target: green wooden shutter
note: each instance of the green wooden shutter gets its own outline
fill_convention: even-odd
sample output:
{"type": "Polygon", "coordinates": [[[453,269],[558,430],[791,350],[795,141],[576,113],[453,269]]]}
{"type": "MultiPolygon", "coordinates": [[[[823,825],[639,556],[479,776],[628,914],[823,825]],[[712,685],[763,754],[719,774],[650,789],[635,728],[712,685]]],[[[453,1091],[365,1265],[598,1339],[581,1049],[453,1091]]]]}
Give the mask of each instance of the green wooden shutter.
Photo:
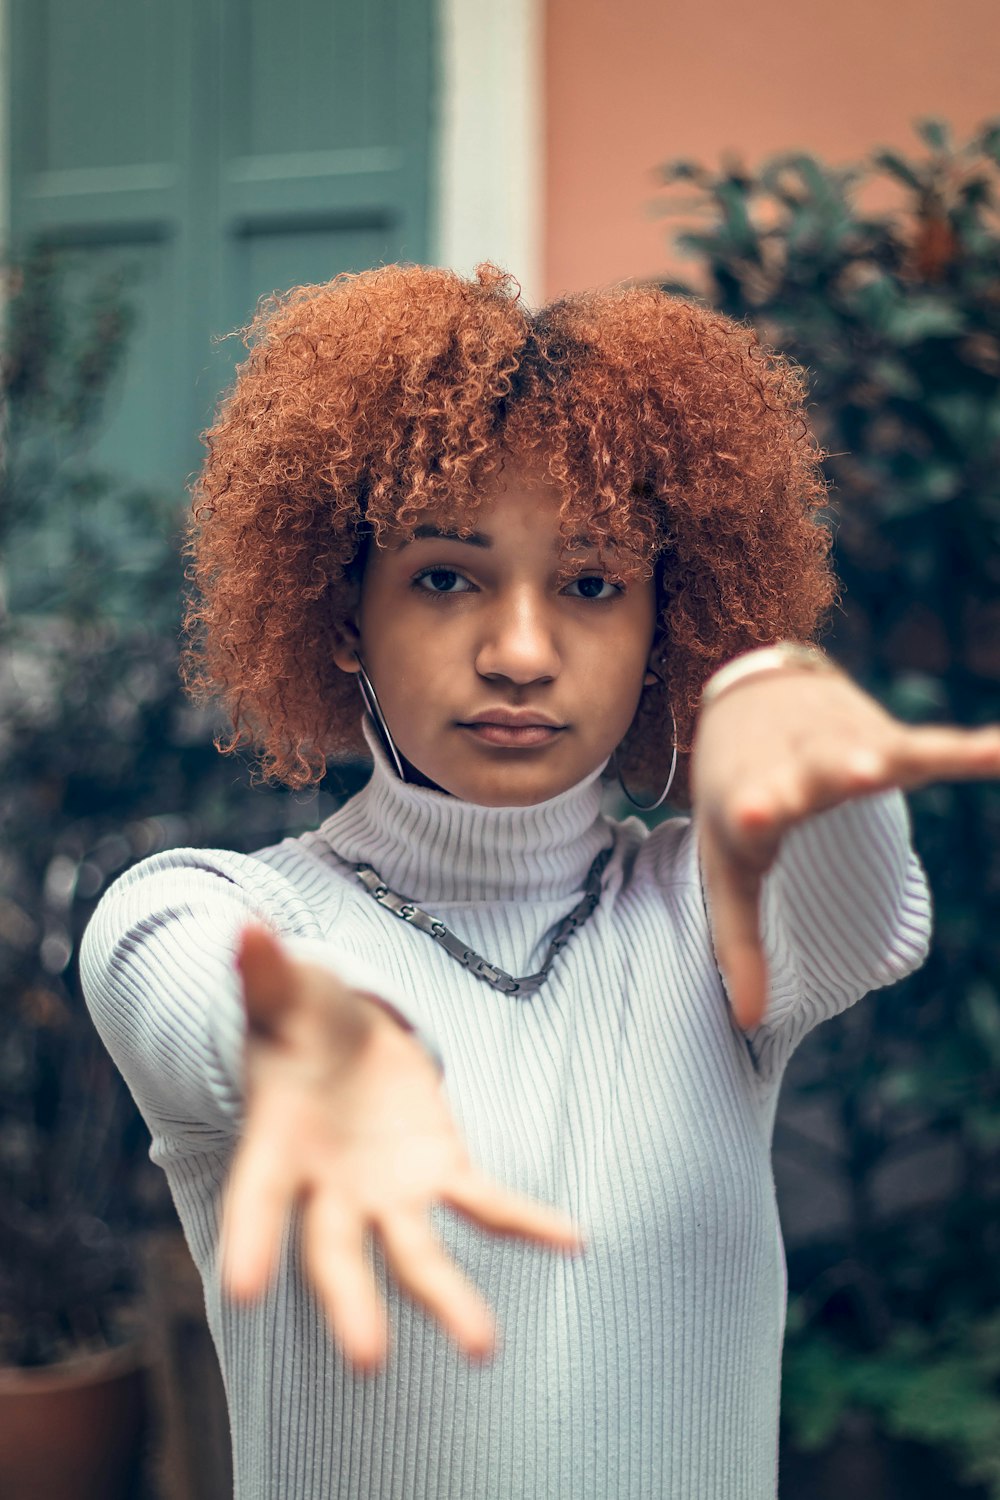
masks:
{"type": "Polygon", "coordinates": [[[61,248],[69,276],[84,278],[105,267],[127,267],[139,320],[98,458],[122,477],[177,490],[200,459],[197,437],[243,348],[236,340],[216,340],[248,319],[262,294],[390,260],[425,261],[429,242],[435,40],[431,0],[191,0],[12,0],[12,228],[15,247],[38,238],[61,248]]]}

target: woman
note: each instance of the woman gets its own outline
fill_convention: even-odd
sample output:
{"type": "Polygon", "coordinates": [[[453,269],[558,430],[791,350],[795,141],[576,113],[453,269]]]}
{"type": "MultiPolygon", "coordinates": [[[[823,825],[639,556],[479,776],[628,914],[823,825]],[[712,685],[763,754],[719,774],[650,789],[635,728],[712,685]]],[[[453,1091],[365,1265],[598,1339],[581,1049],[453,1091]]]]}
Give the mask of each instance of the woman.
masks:
{"type": "Polygon", "coordinates": [[[197,693],[221,697],[235,726],[225,749],[252,743],[266,772],[293,787],[317,780],[329,755],[370,749],[372,781],[316,831],[251,857],[188,849],[154,857],[123,876],[102,903],[85,939],[82,968],[93,1014],[145,1114],[201,1274],[230,1402],[237,1496],[252,1497],[761,1500],[774,1495],[785,1280],[768,1148],[778,1091],[789,1053],[811,1027],[919,965],[929,942],[929,902],[899,789],[1000,771],[1000,733],[901,726],[809,644],[833,598],[819,471],[796,372],[739,325],[648,288],[595,293],[527,312],[510,277],[485,264],[470,282],[442,270],[392,265],[278,298],[256,318],[246,361],[212,431],[195,498],[189,680],[197,693]],[[654,829],[602,812],[603,783],[617,775],[638,803],[691,809],[654,829]]]}

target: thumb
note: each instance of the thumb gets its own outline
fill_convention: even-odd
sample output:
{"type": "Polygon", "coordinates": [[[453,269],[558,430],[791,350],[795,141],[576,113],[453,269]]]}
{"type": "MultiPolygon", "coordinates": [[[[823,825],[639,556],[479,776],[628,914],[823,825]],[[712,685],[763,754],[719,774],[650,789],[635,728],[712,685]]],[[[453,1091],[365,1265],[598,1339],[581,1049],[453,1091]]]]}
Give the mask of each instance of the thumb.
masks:
{"type": "Polygon", "coordinates": [[[242,978],[247,1019],[254,1031],[265,1034],[271,1031],[290,1004],[296,985],[296,972],[293,964],[276,938],[265,928],[253,924],[242,931],[237,948],[236,964],[242,978]]]}

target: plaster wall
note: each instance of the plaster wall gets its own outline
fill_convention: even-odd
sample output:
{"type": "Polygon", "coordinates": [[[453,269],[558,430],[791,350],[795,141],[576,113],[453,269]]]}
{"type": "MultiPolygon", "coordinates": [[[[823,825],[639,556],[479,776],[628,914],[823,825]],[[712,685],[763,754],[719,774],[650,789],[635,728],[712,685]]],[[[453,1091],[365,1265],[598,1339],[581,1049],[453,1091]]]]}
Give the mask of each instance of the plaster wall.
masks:
{"type": "Polygon", "coordinates": [[[546,105],[543,281],[546,297],[622,279],[654,277],[681,264],[670,256],[665,222],[652,214],[658,195],[657,166],[680,155],[717,163],[722,150],[734,150],[752,164],[771,152],[804,147],[835,161],[854,160],[875,145],[910,145],[910,122],[920,116],[941,115],[963,132],[1000,111],[1000,9],[993,0],[823,0],[791,7],[786,0],[697,0],[546,0],[543,87],[546,105]]]}

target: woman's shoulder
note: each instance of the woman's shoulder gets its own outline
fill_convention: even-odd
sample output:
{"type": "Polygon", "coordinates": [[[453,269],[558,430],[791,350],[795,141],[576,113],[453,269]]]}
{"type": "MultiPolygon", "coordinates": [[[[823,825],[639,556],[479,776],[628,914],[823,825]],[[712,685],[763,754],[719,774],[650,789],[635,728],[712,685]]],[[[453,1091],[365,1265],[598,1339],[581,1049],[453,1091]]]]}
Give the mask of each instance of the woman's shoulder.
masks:
{"type": "Polygon", "coordinates": [[[221,902],[228,891],[267,905],[310,907],[320,892],[328,899],[347,887],[320,839],[308,832],[246,853],[221,847],[177,847],[153,853],[132,864],[109,885],[100,905],[157,901],[170,892],[178,896],[197,890],[203,898],[215,891],[221,902]]]}
{"type": "Polygon", "coordinates": [[[700,886],[696,843],[692,818],[687,815],[674,815],[650,828],[638,817],[630,816],[615,823],[616,839],[621,849],[626,887],[653,887],[661,889],[681,885],[700,886]]]}

